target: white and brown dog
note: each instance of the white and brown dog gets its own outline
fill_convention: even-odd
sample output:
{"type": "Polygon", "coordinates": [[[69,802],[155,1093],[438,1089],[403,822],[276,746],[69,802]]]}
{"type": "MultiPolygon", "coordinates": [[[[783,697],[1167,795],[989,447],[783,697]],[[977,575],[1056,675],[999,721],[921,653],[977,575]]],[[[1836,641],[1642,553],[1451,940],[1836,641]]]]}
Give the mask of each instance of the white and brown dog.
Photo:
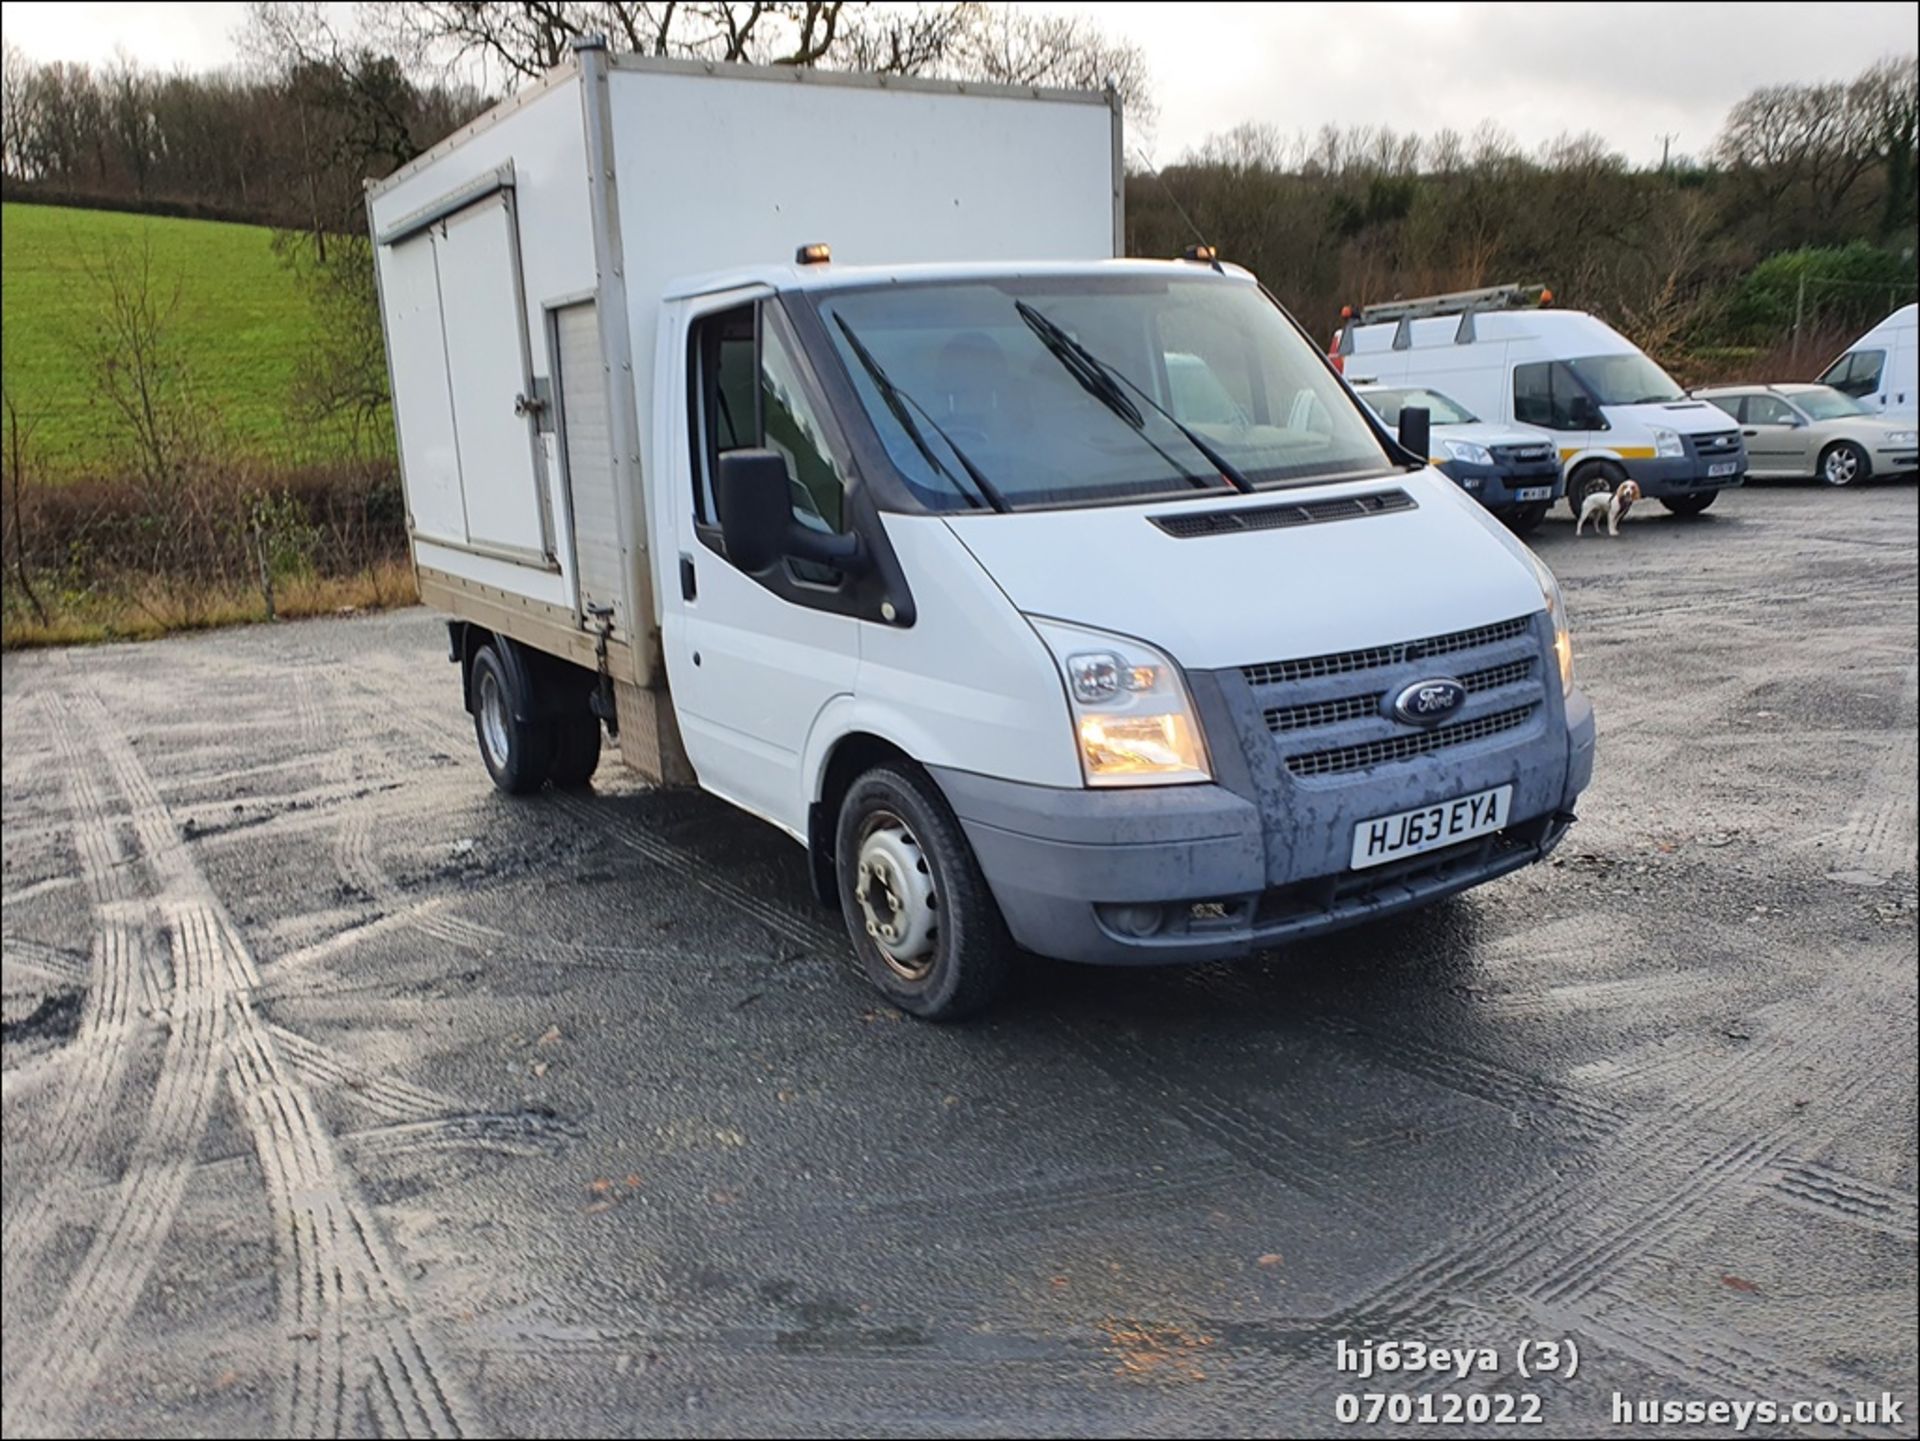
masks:
{"type": "Polygon", "coordinates": [[[1586,497],[1581,506],[1576,527],[1576,535],[1580,535],[1589,519],[1593,519],[1598,535],[1600,518],[1605,516],[1608,535],[1617,535],[1618,525],[1642,494],[1636,482],[1628,478],[1612,491],[1597,490],[1586,497]]]}

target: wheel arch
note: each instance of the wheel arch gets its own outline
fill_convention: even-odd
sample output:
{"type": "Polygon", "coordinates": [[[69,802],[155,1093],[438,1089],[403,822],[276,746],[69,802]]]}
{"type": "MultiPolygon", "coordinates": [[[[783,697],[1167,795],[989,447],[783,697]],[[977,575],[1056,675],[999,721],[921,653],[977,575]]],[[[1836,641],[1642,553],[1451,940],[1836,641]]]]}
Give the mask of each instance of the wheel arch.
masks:
{"type": "Polygon", "coordinates": [[[835,870],[835,835],[841,802],[857,777],[873,766],[889,760],[900,760],[919,765],[910,751],[897,741],[869,729],[850,729],[838,734],[825,746],[812,773],[812,795],[806,811],[806,835],[810,882],[815,898],[823,904],[837,908],[839,895],[835,870]]]}
{"type": "Polygon", "coordinates": [[[481,649],[492,646],[507,673],[515,700],[514,720],[531,721],[570,713],[585,703],[597,680],[592,672],[466,620],[449,620],[449,659],[460,663],[463,706],[471,714],[473,710],[472,676],[474,660],[481,649]]]}

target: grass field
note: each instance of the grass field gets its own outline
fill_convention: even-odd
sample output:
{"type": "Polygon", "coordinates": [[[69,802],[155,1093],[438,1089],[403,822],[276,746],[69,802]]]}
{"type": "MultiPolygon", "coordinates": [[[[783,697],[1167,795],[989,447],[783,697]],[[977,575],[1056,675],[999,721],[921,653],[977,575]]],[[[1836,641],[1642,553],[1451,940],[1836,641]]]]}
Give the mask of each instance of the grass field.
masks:
{"type": "Polygon", "coordinates": [[[188,357],[195,386],[213,406],[238,453],[263,457],[284,454],[290,441],[287,418],[295,365],[312,326],[308,301],[272,248],[268,228],[26,204],[0,206],[0,340],[5,386],[23,410],[42,413],[37,437],[45,464],[56,476],[98,469],[110,463],[112,448],[94,398],[85,343],[99,309],[97,274],[108,254],[150,243],[156,294],[170,296],[177,281],[181,294],[174,321],[188,357]]]}

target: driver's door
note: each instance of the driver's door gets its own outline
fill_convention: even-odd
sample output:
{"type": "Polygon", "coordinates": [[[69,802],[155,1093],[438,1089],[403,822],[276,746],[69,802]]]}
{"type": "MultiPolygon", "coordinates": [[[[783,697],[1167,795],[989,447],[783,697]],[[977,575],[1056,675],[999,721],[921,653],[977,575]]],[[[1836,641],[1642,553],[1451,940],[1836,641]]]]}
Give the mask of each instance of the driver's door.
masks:
{"type": "Polygon", "coordinates": [[[1598,407],[1569,367],[1558,361],[1519,362],[1512,367],[1512,420],[1552,432],[1563,463],[1576,454],[1592,447],[1604,447],[1610,442],[1598,407]]]}
{"type": "Polygon", "coordinates": [[[1807,453],[1808,427],[1792,407],[1776,395],[1750,395],[1745,398],[1742,432],[1749,458],[1749,474],[1762,477],[1806,476],[1813,473],[1815,459],[1807,453]]]}
{"type": "Polygon", "coordinates": [[[852,691],[858,661],[860,621],[848,612],[843,580],[829,570],[800,561],[783,561],[774,575],[750,576],[728,561],[714,498],[717,459],[728,450],[765,446],[787,458],[795,522],[814,530],[843,528],[847,452],[801,349],[771,298],[735,295],[695,310],[684,329],[682,388],[675,404],[683,435],[673,470],[675,556],[663,572],[662,621],[670,680],[685,747],[702,786],[797,834],[804,835],[808,800],[801,776],[801,758],[812,724],[829,700],[852,691]]]}

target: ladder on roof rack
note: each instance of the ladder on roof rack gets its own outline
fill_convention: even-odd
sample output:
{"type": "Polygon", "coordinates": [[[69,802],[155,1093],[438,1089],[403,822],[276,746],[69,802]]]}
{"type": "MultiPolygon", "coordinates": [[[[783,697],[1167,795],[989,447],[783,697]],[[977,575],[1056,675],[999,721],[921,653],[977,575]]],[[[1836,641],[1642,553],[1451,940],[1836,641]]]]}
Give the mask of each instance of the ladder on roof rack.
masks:
{"type": "Polygon", "coordinates": [[[1474,316],[1481,312],[1549,306],[1553,301],[1552,293],[1546,286],[1507,284],[1492,287],[1382,303],[1364,307],[1356,314],[1350,308],[1342,309],[1342,325],[1328,349],[1336,369],[1344,370],[1344,359],[1354,352],[1353,332],[1357,325],[1398,321],[1391,348],[1404,351],[1412,346],[1411,320],[1458,315],[1459,323],[1454,338],[1454,344],[1470,344],[1475,340],[1474,316]]]}
{"type": "Polygon", "coordinates": [[[1528,308],[1551,303],[1551,292],[1543,285],[1508,284],[1479,289],[1376,304],[1362,307],[1357,318],[1363,323],[1463,314],[1468,312],[1528,308]]]}

